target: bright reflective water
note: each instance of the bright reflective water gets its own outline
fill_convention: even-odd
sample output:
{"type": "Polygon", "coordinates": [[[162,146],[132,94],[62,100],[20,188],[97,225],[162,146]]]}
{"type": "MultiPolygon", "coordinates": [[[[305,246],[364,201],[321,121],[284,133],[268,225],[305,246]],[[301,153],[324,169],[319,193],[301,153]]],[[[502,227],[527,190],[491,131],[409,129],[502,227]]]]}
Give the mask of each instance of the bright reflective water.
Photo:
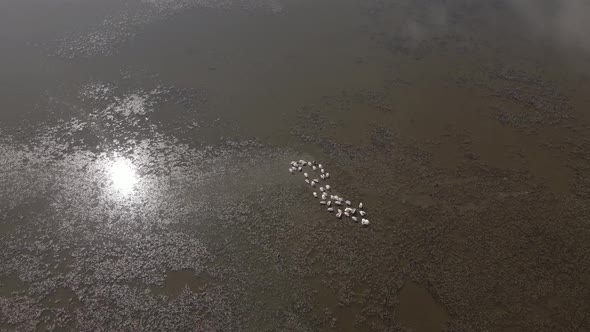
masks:
{"type": "Polygon", "coordinates": [[[590,82],[589,2],[580,0],[412,1],[204,0],[131,0],[127,1],[9,0],[0,2],[0,330],[20,330],[374,331],[589,330],[588,301],[590,186],[590,126],[588,86],[590,82]],[[330,184],[342,194],[365,202],[372,226],[365,228],[327,213],[300,177],[287,173],[290,160],[320,160],[331,173],[330,184]]]}

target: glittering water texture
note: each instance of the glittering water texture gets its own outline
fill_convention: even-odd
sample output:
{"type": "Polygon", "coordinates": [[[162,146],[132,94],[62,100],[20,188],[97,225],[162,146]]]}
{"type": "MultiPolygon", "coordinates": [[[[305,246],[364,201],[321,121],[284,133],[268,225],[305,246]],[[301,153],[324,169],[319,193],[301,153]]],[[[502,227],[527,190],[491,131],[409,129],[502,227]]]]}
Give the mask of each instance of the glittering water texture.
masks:
{"type": "MultiPolygon", "coordinates": [[[[185,289],[172,303],[149,288],[163,286],[168,271],[188,270],[197,279],[211,256],[195,235],[206,232],[207,224],[233,220],[236,213],[245,213],[244,208],[220,205],[211,196],[223,195],[227,200],[237,200],[236,187],[229,191],[216,183],[222,178],[234,178],[263,156],[280,159],[280,155],[254,143],[227,142],[215,148],[193,149],[162,135],[113,146],[115,150],[95,153],[70,145],[79,131],[97,125],[80,126],[79,120],[70,120],[56,127],[39,129],[41,144],[29,149],[6,138],[0,144],[0,152],[4,174],[0,181],[4,188],[12,188],[17,195],[3,196],[3,226],[9,227],[11,238],[3,237],[1,279],[14,278],[27,284],[26,290],[12,289],[0,304],[3,317],[9,317],[4,323],[24,329],[42,326],[48,328],[73,326],[86,331],[109,326],[132,326],[127,317],[135,312],[152,308],[142,324],[154,328],[179,328],[197,325],[217,329],[210,320],[219,321],[230,312],[219,301],[228,294],[206,300],[199,292],[193,293],[185,289]],[[198,318],[179,309],[188,305],[194,309],[200,307],[210,314],[198,318]],[[151,310],[159,306],[163,309],[172,305],[178,309],[166,309],[159,314],[151,310]],[[108,318],[101,314],[114,308],[118,311],[108,318]],[[28,243],[24,252],[23,242],[34,238],[36,244],[28,243]],[[80,303],[84,303],[84,311],[80,311],[80,303]],[[48,299],[49,304],[37,300],[48,299]]],[[[117,118],[106,115],[107,122],[102,122],[102,135],[116,129],[117,118]]],[[[129,111],[124,119],[135,126],[139,123],[130,118],[139,114],[129,111]]],[[[117,112],[118,107],[109,106],[104,113],[117,112]]]]}
{"type": "Polygon", "coordinates": [[[590,331],[590,259],[590,119],[588,115],[590,72],[586,0],[433,1],[429,0],[4,0],[0,8],[0,331],[552,331],[590,331]],[[321,160],[335,194],[352,201],[370,207],[370,227],[338,219],[310,191],[302,172],[287,173],[292,159],[321,160]]]}
{"type": "Polygon", "coordinates": [[[110,55],[117,51],[117,48],[134,37],[143,28],[152,23],[164,20],[184,10],[195,8],[215,8],[219,9],[236,8],[264,10],[277,14],[282,11],[282,6],[277,0],[254,0],[248,1],[226,0],[143,0],[138,2],[125,3],[116,13],[108,16],[98,24],[90,28],[88,32],[72,33],[68,36],[61,38],[57,41],[57,49],[52,52],[61,57],[70,58],[82,56],[89,56],[110,55]]]}

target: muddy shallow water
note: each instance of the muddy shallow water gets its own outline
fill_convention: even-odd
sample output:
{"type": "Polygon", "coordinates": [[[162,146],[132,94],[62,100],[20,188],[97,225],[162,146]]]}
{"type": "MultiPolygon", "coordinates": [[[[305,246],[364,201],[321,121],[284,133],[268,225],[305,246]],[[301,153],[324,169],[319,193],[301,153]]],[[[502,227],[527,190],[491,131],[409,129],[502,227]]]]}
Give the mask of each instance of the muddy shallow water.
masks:
{"type": "Polygon", "coordinates": [[[580,0],[429,1],[189,0],[70,1],[8,0],[0,5],[0,330],[150,331],[155,330],[235,331],[578,331],[590,330],[590,226],[590,95],[590,43],[587,37],[589,5],[580,0]],[[369,228],[325,212],[301,177],[288,174],[290,160],[320,160],[332,174],[330,182],[343,196],[363,200],[371,217],[369,228]]]}

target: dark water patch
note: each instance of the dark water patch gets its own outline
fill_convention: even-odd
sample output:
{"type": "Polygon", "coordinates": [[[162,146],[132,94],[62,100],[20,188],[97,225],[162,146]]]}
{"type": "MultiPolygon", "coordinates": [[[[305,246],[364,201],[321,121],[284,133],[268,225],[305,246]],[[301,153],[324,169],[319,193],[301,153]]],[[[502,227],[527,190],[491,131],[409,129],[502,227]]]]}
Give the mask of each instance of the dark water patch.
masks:
{"type": "Polygon", "coordinates": [[[175,298],[179,296],[182,291],[186,288],[190,289],[190,291],[196,293],[204,291],[208,287],[215,284],[213,279],[205,272],[201,272],[198,276],[195,271],[190,269],[184,269],[186,270],[172,271],[167,272],[163,287],[150,287],[151,291],[156,295],[165,295],[171,298],[175,298]]]}
{"type": "Polygon", "coordinates": [[[76,295],[71,289],[65,288],[58,288],[51,294],[46,297],[42,300],[42,304],[46,307],[53,308],[65,308],[69,310],[72,310],[80,306],[79,300],[76,295]]]}
{"type": "Polygon", "coordinates": [[[414,331],[419,332],[431,332],[446,330],[449,318],[448,315],[442,306],[436,302],[426,289],[411,281],[406,281],[400,292],[399,299],[399,305],[397,309],[396,316],[402,326],[409,328],[414,331]]]}
{"type": "Polygon", "coordinates": [[[4,275],[0,282],[0,296],[4,297],[13,296],[26,291],[27,289],[26,285],[15,275],[4,275]]]}

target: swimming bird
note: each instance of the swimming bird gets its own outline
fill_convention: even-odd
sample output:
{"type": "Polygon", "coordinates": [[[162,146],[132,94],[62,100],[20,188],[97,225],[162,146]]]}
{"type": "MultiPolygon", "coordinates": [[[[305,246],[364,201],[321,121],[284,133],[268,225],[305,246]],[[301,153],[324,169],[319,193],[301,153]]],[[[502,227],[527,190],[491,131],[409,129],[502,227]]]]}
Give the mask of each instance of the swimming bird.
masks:
{"type": "Polygon", "coordinates": [[[298,161],[290,161],[289,173],[293,174],[298,171],[303,173],[305,182],[309,184],[314,188],[320,183],[320,179],[326,182],[324,182],[323,186],[319,186],[319,191],[315,192],[315,188],[312,193],[315,198],[320,198],[321,196],[320,204],[327,206],[327,212],[336,212],[336,217],[340,219],[344,216],[351,218],[355,222],[360,221],[363,226],[368,226],[370,223],[367,212],[363,210],[364,205],[361,201],[358,205],[358,208],[353,207],[352,200],[346,200],[338,195],[333,195],[328,192],[334,190],[326,181],[330,176],[330,173],[325,170],[323,165],[318,163],[317,161],[306,161],[302,159],[298,161]],[[314,171],[320,170],[319,178],[311,178],[308,170],[304,171],[304,167],[310,167],[314,171]],[[343,207],[341,209],[336,207],[343,207]]]}

